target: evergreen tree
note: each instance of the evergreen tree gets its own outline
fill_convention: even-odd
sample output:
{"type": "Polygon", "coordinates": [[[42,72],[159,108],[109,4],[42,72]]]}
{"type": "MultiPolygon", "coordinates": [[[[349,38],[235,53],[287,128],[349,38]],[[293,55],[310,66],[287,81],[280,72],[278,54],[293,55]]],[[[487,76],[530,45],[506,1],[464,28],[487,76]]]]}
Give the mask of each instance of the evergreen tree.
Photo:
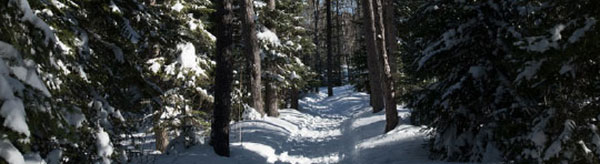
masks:
{"type": "Polygon", "coordinates": [[[454,161],[511,161],[529,163],[557,163],[561,162],[590,163],[598,163],[596,117],[600,114],[597,110],[598,84],[598,56],[593,54],[598,48],[598,29],[595,16],[600,15],[595,8],[600,5],[597,1],[548,1],[544,0],[526,1],[442,1],[430,2],[423,6],[411,20],[414,37],[406,42],[416,43],[408,46],[415,59],[411,68],[417,70],[414,75],[422,79],[430,79],[434,82],[419,90],[413,92],[413,98],[408,105],[419,115],[413,115],[430,123],[433,131],[430,147],[436,157],[454,161]]]}
{"type": "Polygon", "coordinates": [[[256,28],[254,21],[255,14],[254,13],[254,4],[252,0],[244,0],[243,4],[244,8],[244,12],[243,21],[244,22],[243,33],[245,41],[245,52],[247,56],[248,64],[250,74],[250,89],[251,103],[252,107],[256,109],[259,113],[264,114],[262,94],[262,83],[261,60],[259,52],[259,48],[257,35],[256,28]]]}
{"type": "MultiPolygon", "coordinates": [[[[73,161],[108,162],[115,160],[126,163],[130,149],[120,143],[133,133],[143,130],[143,125],[168,123],[162,112],[170,109],[184,115],[182,123],[201,124],[207,120],[202,117],[203,102],[212,101],[212,97],[205,90],[211,78],[205,72],[210,70],[211,63],[208,57],[195,54],[209,52],[212,43],[211,34],[205,31],[201,19],[208,12],[205,7],[208,3],[202,0],[174,2],[150,5],[142,2],[101,1],[81,1],[65,3],[54,1],[0,1],[0,10],[7,13],[0,18],[6,25],[1,27],[0,40],[5,45],[0,48],[6,57],[0,64],[5,64],[11,71],[2,73],[14,89],[5,93],[14,92],[9,98],[0,100],[7,115],[3,115],[4,122],[11,122],[23,107],[25,123],[29,127],[30,136],[18,134],[27,134],[22,128],[7,127],[0,130],[4,135],[0,137],[7,140],[21,153],[30,156],[36,152],[43,156],[55,155],[56,162],[73,161]],[[142,121],[146,114],[151,114],[156,111],[156,121],[142,121]],[[170,63],[165,72],[159,70],[165,63],[170,63]],[[193,98],[201,100],[188,101],[193,98]]],[[[184,124],[173,124],[175,130],[189,131],[184,124]]]]}

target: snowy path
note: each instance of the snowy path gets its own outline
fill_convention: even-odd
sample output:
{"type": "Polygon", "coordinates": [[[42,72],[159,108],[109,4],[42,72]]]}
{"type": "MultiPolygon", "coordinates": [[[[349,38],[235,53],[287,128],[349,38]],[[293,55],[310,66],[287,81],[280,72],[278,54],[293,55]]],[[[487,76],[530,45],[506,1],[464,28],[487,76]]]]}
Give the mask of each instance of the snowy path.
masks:
{"type": "MultiPolygon", "coordinates": [[[[283,109],[279,118],[266,117],[259,120],[244,121],[232,125],[230,138],[232,143],[231,158],[218,157],[214,154],[211,147],[206,145],[201,145],[176,153],[160,156],[155,163],[241,163],[245,164],[252,163],[365,163],[373,164],[382,163],[438,163],[427,158],[428,153],[422,146],[425,136],[420,127],[406,125],[406,121],[401,121],[401,125],[389,133],[383,134],[385,122],[383,112],[373,114],[369,105],[368,94],[353,92],[351,85],[334,88],[335,96],[328,98],[325,92],[309,95],[301,100],[301,110],[283,109]]],[[[408,111],[400,108],[399,115],[403,118],[407,117],[408,111]]]]}

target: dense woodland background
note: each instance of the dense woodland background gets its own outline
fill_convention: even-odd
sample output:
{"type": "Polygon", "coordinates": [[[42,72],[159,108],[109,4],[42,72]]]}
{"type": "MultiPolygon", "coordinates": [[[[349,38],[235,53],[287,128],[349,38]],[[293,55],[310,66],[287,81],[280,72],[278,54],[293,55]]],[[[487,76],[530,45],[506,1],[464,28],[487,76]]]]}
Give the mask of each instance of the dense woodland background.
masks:
{"type": "Polygon", "coordinates": [[[373,112],[386,112],[386,132],[395,128],[398,123],[396,104],[404,105],[412,111],[410,119],[413,124],[427,126],[430,130],[430,139],[427,145],[433,159],[480,162],[486,154],[499,154],[495,160],[520,163],[600,163],[600,135],[597,127],[600,123],[600,29],[598,25],[600,1],[592,0],[431,0],[215,0],[0,0],[0,123],[0,163],[19,163],[26,159],[35,159],[51,163],[76,163],[83,161],[103,163],[126,162],[149,154],[136,143],[154,140],[157,153],[167,153],[176,147],[211,143],[219,155],[229,155],[227,135],[230,121],[240,121],[244,112],[253,111],[272,117],[278,117],[278,109],[289,108],[299,109],[297,99],[326,85],[333,95],[332,87],[352,84],[356,90],[370,93],[373,112]]]}

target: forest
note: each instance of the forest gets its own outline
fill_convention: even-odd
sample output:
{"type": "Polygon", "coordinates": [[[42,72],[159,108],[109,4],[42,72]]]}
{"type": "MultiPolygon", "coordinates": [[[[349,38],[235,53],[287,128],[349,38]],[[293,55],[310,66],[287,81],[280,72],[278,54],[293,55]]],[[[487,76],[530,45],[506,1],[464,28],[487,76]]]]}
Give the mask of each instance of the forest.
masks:
{"type": "Polygon", "coordinates": [[[456,163],[600,163],[600,64],[600,1],[596,0],[0,0],[0,155],[0,164],[119,163],[198,163],[202,164],[281,163],[433,164],[456,163]]]}

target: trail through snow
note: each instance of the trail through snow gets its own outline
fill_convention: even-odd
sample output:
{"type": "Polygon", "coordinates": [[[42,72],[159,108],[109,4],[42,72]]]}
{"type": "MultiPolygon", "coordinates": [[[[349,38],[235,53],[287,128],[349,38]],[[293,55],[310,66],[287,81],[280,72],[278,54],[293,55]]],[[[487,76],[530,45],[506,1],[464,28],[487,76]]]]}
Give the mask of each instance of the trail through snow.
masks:
{"type": "Polygon", "coordinates": [[[334,88],[334,96],[329,98],[325,92],[309,95],[300,101],[301,110],[289,109],[280,110],[281,115],[277,118],[267,117],[257,120],[242,121],[232,125],[230,134],[231,146],[231,157],[227,158],[217,156],[209,145],[201,145],[167,155],[162,155],[155,159],[155,163],[193,163],[220,164],[287,163],[347,163],[368,164],[391,163],[444,163],[442,162],[429,160],[427,151],[423,146],[426,137],[422,127],[413,126],[408,124],[409,111],[402,108],[398,110],[402,122],[396,129],[384,135],[385,116],[383,112],[373,114],[369,102],[369,96],[364,93],[354,92],[351,85],[334,88]]]}

